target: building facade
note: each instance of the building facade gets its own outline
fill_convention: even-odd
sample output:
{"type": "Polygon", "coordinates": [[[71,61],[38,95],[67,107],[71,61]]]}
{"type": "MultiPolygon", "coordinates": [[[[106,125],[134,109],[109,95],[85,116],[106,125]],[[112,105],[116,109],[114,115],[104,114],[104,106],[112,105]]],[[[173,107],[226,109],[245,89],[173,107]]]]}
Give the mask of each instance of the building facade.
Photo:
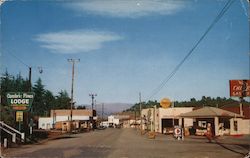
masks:
{"type": "MultiPolygon", "coordinates": [[[[70,129],[69,124],[69,123],[71,120],[71,110],[69,109],[61,109],[59,110],[51,110],[50,115],[50,117],[39,117],[38,124],[38,128],[48,130],[53,128],[57,129],[68,130],[70,129]]],[[[83,127],[86,128],[90,126],[90,122],[93,115],[93,120],[96,121],[97,117],[96,119],[95,111],[83,109],[75,109],[73,110],[72,111],[72,117],[73,127],[78,129],[79,128],[83,127]]]]}
{"type": "Polygon", "coordinates": [[[173,132],[174,125],[175,126],[180,126],[189,127],[193,125],[193,119],[187,118],[183,119],[180,117],[179,116],[180,114],[192,111],[194,109],[191,107],[183,107],[179,108],[179,107],[168,108],[166,109],[162,108],[158,108],[154,107],[154,108],[143,109],[141,113],[142,121],[142,129],[145,130],[156,131],[154,132],[162,133],[173,132]]]}
{"type": "Polygon", "coordinates": [[[207,131],[207,127],[209,123],[211,126],[213,135],[217,136],[226,135],[233,135],[250,134],[250,120],[248,119],[244,119],[244,116],[225,110],[213,107],[205,107],[186,113],[180,115],[180,117],[185,118],[191,118],[194,120],[194,124],[193,129],[195,130],[194,133],[196,135],[204,135],[207,131]]]}

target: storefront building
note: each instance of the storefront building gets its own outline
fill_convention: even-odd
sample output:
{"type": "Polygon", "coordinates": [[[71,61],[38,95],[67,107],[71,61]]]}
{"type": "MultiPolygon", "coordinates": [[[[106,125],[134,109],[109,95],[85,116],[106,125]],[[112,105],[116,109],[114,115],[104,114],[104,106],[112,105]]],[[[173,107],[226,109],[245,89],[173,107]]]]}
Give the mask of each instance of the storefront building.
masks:
{"type": "MultiPolygon", "coordinates": [[[[51,110],[50,117],[39,117],[38,126],[39,129],[43,129],[47,130],[52,129],[59,129],[68,131],[70,128],[71,114],[71,110],[67,109],[61,109],[59,110],[51,110]]],[[[73,110],[72,111],[72,124],[74,129],[84,128],[88,128],[90,125],[90,119],[93,115],[94,117],[94,121],[96,120],[95,113],[90,110],[82,109],[75,109],[73,110]]]]}
{"type": "Polygon", "coordinates": [[[186,118],[190,118],[194,120],[193,129],[194,130],[193,134],[198,135],[203,135],[206,133],[206,129],[209,122],[210,123],[212,127],[212,131],[215,136],[225,135],[244,134],[250,134],[250,124],[249,120],[244,120],[242,116],[238,114],[221,109],[213,107],[205,107],[194,111],[182,114],[181,113],[179,117],[186,118]]]}
{"type": "Polygon", "coordinates": [[[141,114],[142,120],[142,124],[143,122],[142,128],[143,130],[154,131],[160,133],[172,133],[173,131],[174,126],[180,126],[189,127],[193,126],[193,119],[191,118],[187,118],[181,119],[183,118],[178,115],[189,112],[193,110],[193,107],[181,107],[165,108],[167,109],[162,108],[158,108],[154,107],[154,108],[143,109],[141,114]]]}

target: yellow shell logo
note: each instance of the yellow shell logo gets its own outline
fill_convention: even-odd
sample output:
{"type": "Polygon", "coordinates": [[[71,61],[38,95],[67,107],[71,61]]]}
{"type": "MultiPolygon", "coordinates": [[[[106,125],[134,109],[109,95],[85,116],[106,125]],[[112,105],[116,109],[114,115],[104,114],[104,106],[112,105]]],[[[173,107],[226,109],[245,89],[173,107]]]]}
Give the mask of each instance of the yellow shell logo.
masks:
{"type": "Polygon", "coordinates": [[[160,104],[162,108],[166,108],[170,107],[171,103],[170,99],[166,98],[163,98],[160,102],[160,104]]]}

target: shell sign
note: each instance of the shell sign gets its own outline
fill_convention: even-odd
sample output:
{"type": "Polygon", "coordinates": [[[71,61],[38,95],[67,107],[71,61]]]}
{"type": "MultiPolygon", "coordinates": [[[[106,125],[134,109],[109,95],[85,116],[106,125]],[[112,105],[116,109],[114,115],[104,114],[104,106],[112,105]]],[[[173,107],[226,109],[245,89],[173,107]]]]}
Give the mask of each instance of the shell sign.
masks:
{"type": "Polygon", "coordinates": [[[170,99],[166,98],[163,98],[160,102],[161,107],[164,108],[169,108],[171,104],[171,103],[170,99]]]}

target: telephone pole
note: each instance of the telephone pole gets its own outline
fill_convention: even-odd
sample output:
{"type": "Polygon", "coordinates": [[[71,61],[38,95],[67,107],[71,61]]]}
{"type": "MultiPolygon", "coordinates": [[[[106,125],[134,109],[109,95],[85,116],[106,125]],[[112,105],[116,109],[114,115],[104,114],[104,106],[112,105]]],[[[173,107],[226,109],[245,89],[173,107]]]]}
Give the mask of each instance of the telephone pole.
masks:
{"type": "Polygon", "coordinates": [[[140,111],[140,125],[141,135],[142,133],[142,111],[141,98],[141,92],[139,92],[139,97],[140,111]]]}
{"type": "Polygon", "coordinates": [[[74,83],[74,72],[75,64],[76,62],[80,62],[80,59],[68,59],[68,62],[72,63],[72,77],[71,92],[71,100],[70,104],[71,102],[70,113],[70,132],[72,132],[72,113],[73,103],[74,105],[73,97],[74,83]]]}
{"type": "Polygon", "coordinates": [[[240,98],[240,115],[243,116],[243,107],[244,97],[246,97],[247,85],[247,80],[243,80],[242,91],[242,96],[240,98]]]}
{"type": "Polygon", "coordinates": [[[92,104],[91,112],[92,110],[91,124],[92,122],[92,128],[94,128],[94,127],[93,124],[94,126],[93,122],[94,123],[93,119],[94,115],[93,113],[94,99],[96,95],[97,97],[97,94],[90,93],[89,96],[91,97],[92,101],[91,106],[92,104]]]}
{"type": "Polygon", "coordinates": [[[103,120],[104,108],[104,103],[102,103],[102,122],[103,120]]]}
{"type": "Polygon", "coordinates": [[[31,78],[32,74],[32,67],[29,67],[29,92],[31,92],[32,88],[31,78]]]}

